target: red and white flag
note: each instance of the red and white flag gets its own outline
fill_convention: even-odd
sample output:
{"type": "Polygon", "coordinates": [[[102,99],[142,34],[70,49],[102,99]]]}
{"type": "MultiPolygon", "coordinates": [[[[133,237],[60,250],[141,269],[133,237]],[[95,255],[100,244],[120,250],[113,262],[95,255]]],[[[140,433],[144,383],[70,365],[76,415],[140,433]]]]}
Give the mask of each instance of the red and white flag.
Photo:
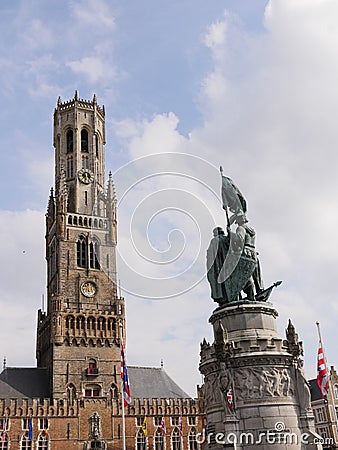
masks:
{"type": "Polygon", "coordinates": [[[1,441],[4,442],[6,438],[7,434],[7,417],[5,417],[4,425],[3,426],[3,430],[1,434],[1,441]]]}
{"type": "Polygon", "coordinates": [[[226,395],[227,403],[230,412],[233,413],[234,411],[233,396],[233,392],[231,388],[227,391],[226,395]]]}
{"type": "Polygon", "coordinates": [[[328,392],[329,388],[328,379],[328,375],[326,367],[325,360],[323,352],[321,343],[319,343],[318,353],[317,360],[317,383],[321,391],[323,398],[328,392]]]}
{"type": "Polygon", "coordinates": [[[180,436],[183,436],[183,425],[182,416],[180,416],[179,419],[179,428],[180,436]]]}
{"type": "Polygon", "coordinates": [[[162,417],[161,425],[161,429],[163,437],[165,434],[166,436],[166,427],[164,417],[162,417]]]}

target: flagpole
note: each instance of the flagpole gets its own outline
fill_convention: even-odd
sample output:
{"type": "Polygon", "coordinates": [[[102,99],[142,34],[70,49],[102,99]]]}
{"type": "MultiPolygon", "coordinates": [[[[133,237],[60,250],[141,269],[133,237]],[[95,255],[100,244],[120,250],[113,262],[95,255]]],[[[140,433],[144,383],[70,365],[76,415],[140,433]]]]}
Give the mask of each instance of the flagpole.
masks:
{"type": "Polygon", "coordinates": [[[328,372],[327,366],[327,362],[326,358],[320,330],[320,323],[316,321],[316,324],[318,332],[319,340],[322,351],[325,367],[325,369],[328,375],[328,380],[329,392],[331,397],[332,403],[332,408],[330,408],[330,404],[328,402],[328,406],[330,418],[332,417],[330,413],[331,409],[333,409],[333,419],[335,430],[335,435],[334,437],[336,442],[337,440],[337,420],[338,422],[336,408],[335,409],[334,395],[332,390],[332,386],[330,380],[330,372],[328,372]]]}
{"type": "MultiPolygon", "coordinates": [[[[122,408],[122,450],[126,450],[125,428],[125,416],[124,397],[124,393],[123,395],[124,389],[123,371],[122,364],[121,367],[121,388],[122,408]]],[[[122,349],[123,333],[123,329],[121,321],[119,324],[120,344],[120,350],[122,349]]]]}
{"type": "Polygon", "coordinates": [[[123,450],[126,450],[125,430],[125,409],[124,404],[123,387],[123,380],[121,383],[122,402],[122,446],[123,450]]]}
{"type": "MultiPolygon", "coordinates": [[[[223,207],[225,211],[227,223],[227,230],[229,233],[230,227],[230,223],[228,211],[227,206],[223,207]]],[[[221,178],[222,181],[223,173],[223,168],[221,165],[219,169],[220,170],[221,178]]]]}

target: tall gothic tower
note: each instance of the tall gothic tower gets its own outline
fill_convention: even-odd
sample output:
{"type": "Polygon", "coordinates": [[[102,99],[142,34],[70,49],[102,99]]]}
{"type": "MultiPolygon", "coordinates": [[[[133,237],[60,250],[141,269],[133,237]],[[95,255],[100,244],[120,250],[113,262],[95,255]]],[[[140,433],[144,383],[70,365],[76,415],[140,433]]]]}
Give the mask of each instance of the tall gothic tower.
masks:
{"type": "Polygon", "coordinates": [[[119,371],[119,349],[120,333],[125,331],[124,299],[118,296],[116,281],[116,251],[117,235],[116,200],[111,172],[106,187],[104,171],[105,109],[98,106],[95,94],[92,101],[79,100],[76,90],[74,99],[62,103],[59,97],[54,114],[55,180],[55,188],[51,190],[46,218],[47,300],[47,312],[39,310],[37,332],[37,366],[49,368],[51,398],[100,397],[108,395],[117,389],[117,375],[119,371]]]}

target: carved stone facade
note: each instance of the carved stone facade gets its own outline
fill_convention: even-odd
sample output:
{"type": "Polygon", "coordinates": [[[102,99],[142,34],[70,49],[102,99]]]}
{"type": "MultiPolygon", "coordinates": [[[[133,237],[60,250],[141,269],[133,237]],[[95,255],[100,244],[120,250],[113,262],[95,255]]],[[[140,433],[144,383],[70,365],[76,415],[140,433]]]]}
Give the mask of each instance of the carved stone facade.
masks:
{"type": "MultiPolygon", "coordinates": [[[[106,397],[94,399],[85,398],[70,405],[68,400],[31,399],[7,400],[0,400],[0,428],[4,427],[1,420],[7,419],[5,443],[0,443],[5,450],[66,450],[71,448],[78,450],[91,449],[122,450],[122,425],[120,399],[112,400],[106,397]],[[32,440],[28,439],[29,435],[28,423],[32,418],[32,440]]],[[[170,449],[175,435],[175,431],[179,429],[179,417],[182,422],[182,434],[179,438],[183,450],[197,450],[196,435],[202,431],[204,414],[199,402],[191,399],[166,399],[160,400],[152,399],[135,399],[134,404],[126,409],[126,449],[131,450],[139,450],[143,448],[137,445],[137,437],[142,431],[142,425],[146,416],[147,424],[146,449],[155,449],[156,434],[160,428],[159,424],[164,416],[167,432],[162,441],[165,449],[170,449]]]]}
{"type": "Polygon", "coordinates": [[[273,448],[292,449],[322,448],[312,445],[316,440],[313,415],[310,406],[310,393],[308,384],[303,375],[301,358],[302,348],[291,322],[286,333],[288,339],[284,340],[278,335],[276,328],[277,312],[270,303],[244,302],[229,306],[216,308],[209,320],[213,326],[215,340],[212,346],[204,340],[201,346],[200,372],[205,376],[205,410],[210,449],[218,449],[226,445],[230,448],[247,449],[261,448],[267,450],[273,448]],[[304,433],[308,434],[308,444],[300,442],[304,433]]]}

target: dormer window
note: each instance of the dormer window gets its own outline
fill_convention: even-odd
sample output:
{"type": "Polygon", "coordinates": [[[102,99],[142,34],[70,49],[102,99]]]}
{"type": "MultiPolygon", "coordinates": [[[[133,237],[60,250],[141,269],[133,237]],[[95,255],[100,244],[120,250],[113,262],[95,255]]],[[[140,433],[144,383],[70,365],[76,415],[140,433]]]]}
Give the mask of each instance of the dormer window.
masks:
{"type": "Polygon", "coordinates": [[[81,151],[83,152],[87,152],[89,151],[88,144],[88,131],[86,129],[82,129],[81,132],[81,151]]]}

